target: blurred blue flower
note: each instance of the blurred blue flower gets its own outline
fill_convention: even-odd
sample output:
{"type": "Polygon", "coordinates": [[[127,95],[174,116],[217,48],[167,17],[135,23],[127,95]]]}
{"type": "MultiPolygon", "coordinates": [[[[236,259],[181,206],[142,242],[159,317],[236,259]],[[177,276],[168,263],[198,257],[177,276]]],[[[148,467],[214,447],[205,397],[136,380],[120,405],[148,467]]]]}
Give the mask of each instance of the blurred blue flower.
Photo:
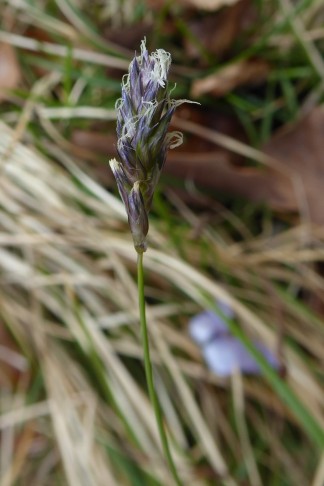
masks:
{"type": "MultiPolygon", "coordinates": [[[[193,340],[198,344],[202,351],[203,356],[209,369],[221,377],[226,377],[232,375],[237,369],[246,374],[259,374],[260,370],[259,366],[253,357],[241,342],[231,334],[226,323],[221,316],[211,311],[205,311],[192,318],[189,322],[189,333],[193,340]]],[[[272,352],[264,345],[258,341],[254,341],[255,347],[260,351],[271,366],[277,370],[279,367],[279,362],[272,352]]],[[[222,314],[229,318],[233,318],[234,314],[231,308],[222,303],[217,303],[222,314]]]]}

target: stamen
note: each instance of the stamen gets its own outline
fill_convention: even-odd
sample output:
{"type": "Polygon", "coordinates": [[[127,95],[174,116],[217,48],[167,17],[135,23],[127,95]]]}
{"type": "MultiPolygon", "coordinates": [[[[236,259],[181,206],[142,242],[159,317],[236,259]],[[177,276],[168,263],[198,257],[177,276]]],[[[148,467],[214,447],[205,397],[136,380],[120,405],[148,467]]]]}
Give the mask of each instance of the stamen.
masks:
{"type": "Polygon", "coordinates": [[[179,131],[175,131],[166,134],[166,141],[170,149],[173,149],[179,146],[183,143],[183,134],[179,131]]]}

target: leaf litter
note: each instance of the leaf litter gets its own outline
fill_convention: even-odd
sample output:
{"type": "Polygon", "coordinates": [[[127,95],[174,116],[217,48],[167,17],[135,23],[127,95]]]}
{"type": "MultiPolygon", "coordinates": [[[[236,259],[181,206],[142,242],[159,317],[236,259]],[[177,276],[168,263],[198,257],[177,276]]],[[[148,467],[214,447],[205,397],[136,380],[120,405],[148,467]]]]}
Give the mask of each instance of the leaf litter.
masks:
{"type": "Polygon", "coordinates": [[[20,68],[14,48],[9,44],[1,42],[0,45],[0,102],[4,100],[8,97],[10,90],[17,88],[19,83],[21,80],[21,72],[20,68]]]}

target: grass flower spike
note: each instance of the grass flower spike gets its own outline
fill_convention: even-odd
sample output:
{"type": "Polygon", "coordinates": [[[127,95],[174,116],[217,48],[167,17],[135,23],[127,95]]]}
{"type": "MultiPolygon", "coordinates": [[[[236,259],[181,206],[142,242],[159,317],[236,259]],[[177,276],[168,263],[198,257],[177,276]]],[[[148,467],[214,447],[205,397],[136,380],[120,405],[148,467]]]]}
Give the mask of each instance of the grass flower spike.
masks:
{"type": "Polygon", "coordinates": [[[182,143],[182,134],[178,132],[167,132],[173,114],[177,106],[187,100],[171,100],[170,95],[170,90],[168,86],[168,75],[171,62],[171,55],[162,49],[158,49],[149,55],[144,39],[141,44],[141,54],[131,61],[128,74],[124,76],[122,84],[122,96],[117,102],[117,133],[118,137],[117,150],[121,161],[114,159],[109,162],[116,179],[119,192],[124,202],[137,256],[137,276],[140,320],[143,348],[145,371],[149,395],[154,411],[165,458],[176,485],[181,486],[182,484],[170,451],[167,434],[163,422],[163,415],[155,389],[150,353],[148,329],[146,319],[146,311],[144,287],[143,254],[147,249],[146,238],[149,228],[148,215],[152,205],[153,195],[166,159],[168,148],[174,148],[182,143]]]}
{"type": "Polygon", "coordinates": [[[182,143],[182,134],[178,132],[168,133],[168,128],[173,114],[177,106],[187,100],[170,100],[170,91],[167,78],[171,62],[171,55],[162,49],[158,49],[150,55],[146,48],[144,39],[141,44],[141,54],[131,61],[128,75],[124,76],[122,84],[122,96],[117,102],[117,131],[118,139],[117,150],[121,161],[114,159],[110,161],[110,165],[116,179],[119,191],[125,205],[136,251],[142,254],[146,249],[146,238],[149,226],[148,219],[148,214],[151,208],[154,192],[166,159],[166,155],[169,148],[174,148],[182,143]]]}

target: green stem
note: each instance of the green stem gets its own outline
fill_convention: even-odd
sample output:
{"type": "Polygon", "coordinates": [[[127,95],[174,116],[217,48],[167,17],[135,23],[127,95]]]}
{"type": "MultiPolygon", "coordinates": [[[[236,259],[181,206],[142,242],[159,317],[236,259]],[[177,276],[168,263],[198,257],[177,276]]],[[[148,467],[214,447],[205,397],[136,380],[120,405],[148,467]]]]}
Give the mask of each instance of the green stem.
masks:
{"type": "Polygon", "coordinates": [[[137,265],[138,279],[138,289],[139,305],[141,330],[143,345],[145,369],[147,385],[151,402],[153,406],[162,445],[165,457],[176,484],[179,486],[182,484],[177,473],[170,451],[167,436],[164,428],[161,409],[156,392],[154,387],[153,374],[150,356],[149,342],[146,319],[145,299],[144,292],[144,283],[143,260],[143,253],[138,253],[137,265]]]}

